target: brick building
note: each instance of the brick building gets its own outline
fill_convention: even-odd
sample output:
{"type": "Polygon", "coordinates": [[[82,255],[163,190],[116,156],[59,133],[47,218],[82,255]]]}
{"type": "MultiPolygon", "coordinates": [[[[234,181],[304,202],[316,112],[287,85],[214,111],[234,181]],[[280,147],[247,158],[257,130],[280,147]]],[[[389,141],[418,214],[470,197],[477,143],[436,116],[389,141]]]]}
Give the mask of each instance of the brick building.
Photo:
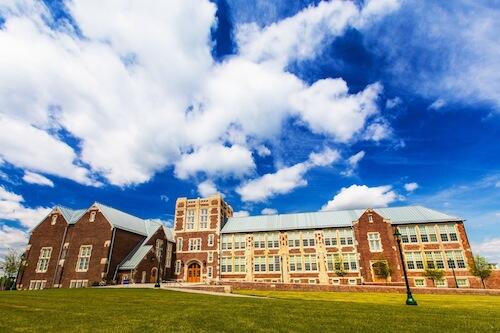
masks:
{"type": "Polygon", "coordinates": [[[163,279],[170,278],[172,274],[173,246],[173,234],[159,222],[141,219],[113,208],[95,202],[89,209],[73,210],[57,206],[31,231],[30,239],[24,255],[23,266],[16,283],[19,289],[40,289],[54,287],[72,288],[88,286],[92,284],[114,283],[119,282],[124,278],[134,281],[144,282],[156,279],[158,262],[153,252],[158,240],[162,245],[160,272],[163,279]]]}
{"type": "Polygon", "coordinates": [[[479,281],[468,272],[473,259],[462,219],[420,206],[318,212],[264,216],[232,217],[232,210],[219,195],[204,199],[178,199],[176,205],[174,237],[177,245],[175,268],[175,278],[180,281],[196,282],[231,281],[301,283],[316,284],[383,284],[400,285],[404,283],[402,266],[394,234],[397,228],[400,232],[405,262],[411,284],[416,287],[456,287],[480,287],[479,281]],[[445,278],[435,283],[423,275],[426,268],[444,270],[445,278]]]}

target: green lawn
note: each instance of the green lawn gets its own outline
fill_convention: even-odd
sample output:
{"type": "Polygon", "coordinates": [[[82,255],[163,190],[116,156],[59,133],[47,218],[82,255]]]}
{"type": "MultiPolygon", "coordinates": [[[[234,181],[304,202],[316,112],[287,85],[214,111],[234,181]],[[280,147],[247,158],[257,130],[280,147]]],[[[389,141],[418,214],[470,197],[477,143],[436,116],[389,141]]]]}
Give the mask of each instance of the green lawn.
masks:
{"type": "Polygon", "coordinates": [[[269,298],[236,298],[145,289],[57,289],[53,290],[12,292],[0,292],[0,332],[221,332],[455,332],[500,332],[500,296],[417,295],[418,307],[410,307],[403,304],[405,295],[400,294],[287,292],[243,291],[239,293],[265,296],[269,298]]]}

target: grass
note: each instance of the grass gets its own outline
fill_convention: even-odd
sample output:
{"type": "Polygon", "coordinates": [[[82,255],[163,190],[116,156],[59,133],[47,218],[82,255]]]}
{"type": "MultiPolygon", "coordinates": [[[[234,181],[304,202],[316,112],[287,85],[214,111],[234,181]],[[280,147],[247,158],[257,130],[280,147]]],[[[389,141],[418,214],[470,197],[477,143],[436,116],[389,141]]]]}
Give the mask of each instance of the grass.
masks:
{"type": "Polygon", "coordinates": [[[396,294],[242,291],[238,293],[262,296],[267,298],[248,298],[226,297],[148,289],[56,289],[39,291],[0,292],[0,332],[201,332],[420,332],[500,332],[500,296],[417,295],[418,306],[410,307],[403,304],[405,295],[396,294]]]}

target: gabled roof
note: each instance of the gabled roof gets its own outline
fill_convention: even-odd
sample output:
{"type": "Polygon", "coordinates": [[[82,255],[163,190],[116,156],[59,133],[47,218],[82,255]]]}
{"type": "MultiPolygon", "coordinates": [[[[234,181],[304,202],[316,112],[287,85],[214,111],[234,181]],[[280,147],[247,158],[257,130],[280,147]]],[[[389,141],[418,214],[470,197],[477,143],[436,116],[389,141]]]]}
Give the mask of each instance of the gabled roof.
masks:
{"type": "MultiPolygon", "coordinates": [[[[314,229],[338,227],[351,227],[367,209],[326,211],[303,213],[236,217],[230,217],[220,233],[237,233],[267,231],[292,230],[297,229],[314,229]]],[[[449,215],[421,206],[408,206],[404,207],[376,208],[374,211],[392,224],[401,224],[456,221],[462,221],[462,219],[449,215]]]]}
{"type": "Polygon", "coordinates": [[[142,219],[124,212],[97,202],[93,206],[97,207],[106,218],[114,227],[146,236],[148,236],[148,231],[146,225],[146,221],[142,219]]]}
{"type": "Polygon", "coordinates": [[[81,209],[75,210],[62,206],[57,206],[54,208],[59,209],[59,210],[67,222],[68,224],[72,224],[76,223],[85,212],[86,211],[85,209],[81,209]]]}

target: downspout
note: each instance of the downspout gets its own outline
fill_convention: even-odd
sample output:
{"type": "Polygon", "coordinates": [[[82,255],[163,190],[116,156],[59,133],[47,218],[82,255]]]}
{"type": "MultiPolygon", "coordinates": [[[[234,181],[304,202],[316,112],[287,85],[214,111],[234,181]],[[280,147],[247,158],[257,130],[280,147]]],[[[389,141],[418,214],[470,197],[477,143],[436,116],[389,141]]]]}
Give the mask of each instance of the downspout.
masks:
{"type": "MultiPolygon", "coordinates": [[[[52,287],[53,287],[55,283],[56,277],[58,270],[59,264],[61,257],[66,236],[68,227],[69,227],[69,224],[67,222],[61,243],[60,250],[58,255],[58,259],[56,263],[56,268],[54,274],[52,285],[52,287]]],[[[62,266],[61,269],[62,271],[62,266]]]]}
{"type": "MultiPolygon", "coordinates": [[[[111,263],[112,255],[114,246],[114,242],[115,238],[116,229],[114,226],[112,236],[109,253],[108,258],[108,262],[106,272],[106,279],[109,280],[109,276],[108,276],[111,263]]],[[[117,273],[118,265],[117,265],[113,278],[114,281],[117,273]]]]}

